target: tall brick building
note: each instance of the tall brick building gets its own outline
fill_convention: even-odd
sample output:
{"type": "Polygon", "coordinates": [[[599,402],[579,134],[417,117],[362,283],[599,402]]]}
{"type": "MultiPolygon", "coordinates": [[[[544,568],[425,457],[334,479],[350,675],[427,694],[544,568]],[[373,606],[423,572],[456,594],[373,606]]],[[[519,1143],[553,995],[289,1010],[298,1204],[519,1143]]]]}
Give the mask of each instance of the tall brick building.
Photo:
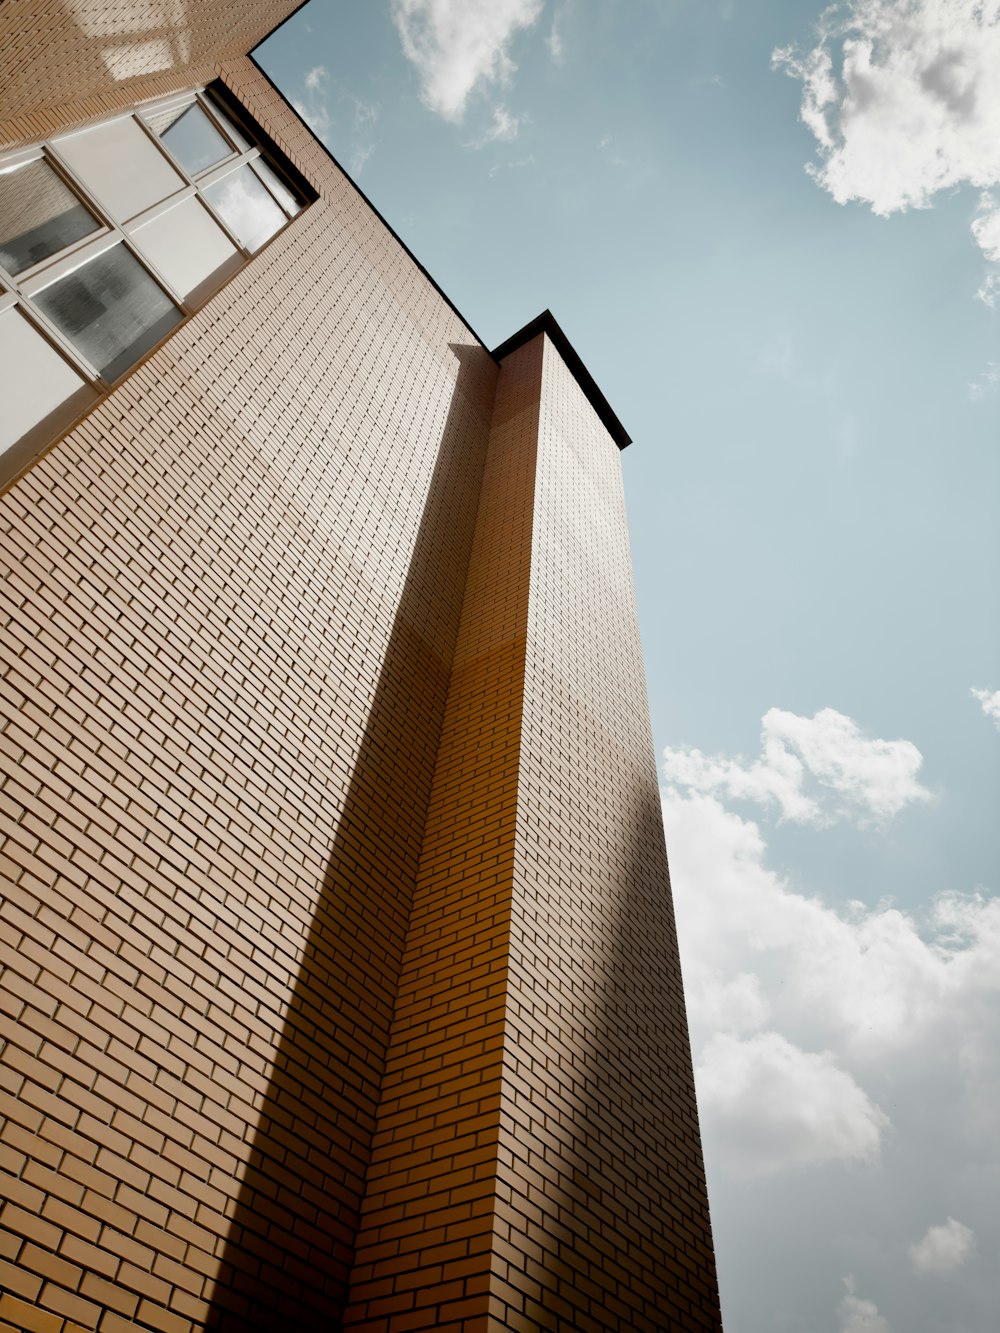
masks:
{"type": "Polygon", "coordinates": [[[491,354],[245,54],[296,6],[286,0],[9,0],[0,7],[0,339],[4,374],[0,495],[3,881],[0,993],[4,1016],[0,1329],[37,1330],[500,1330],[718,1329],[719,1317],[695,1100],[633,598],[618,454],[629,438],[551,316],[543,315],[491,354]]]}

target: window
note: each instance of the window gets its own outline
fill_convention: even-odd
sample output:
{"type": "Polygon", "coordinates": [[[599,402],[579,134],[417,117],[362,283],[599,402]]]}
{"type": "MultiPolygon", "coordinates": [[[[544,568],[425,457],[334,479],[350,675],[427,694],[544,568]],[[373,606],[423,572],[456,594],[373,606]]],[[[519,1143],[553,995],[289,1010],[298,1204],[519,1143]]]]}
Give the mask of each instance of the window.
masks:
{"type": "Polygon", "coordinates": [[[3,410],[0,416],[0,477],[12,475],[171,331],[294,217],[312,196],[296,172],[274,152],[265,151],[212,94],[197,90],[168,98],[0,159],[0,358],[3,410]]]}

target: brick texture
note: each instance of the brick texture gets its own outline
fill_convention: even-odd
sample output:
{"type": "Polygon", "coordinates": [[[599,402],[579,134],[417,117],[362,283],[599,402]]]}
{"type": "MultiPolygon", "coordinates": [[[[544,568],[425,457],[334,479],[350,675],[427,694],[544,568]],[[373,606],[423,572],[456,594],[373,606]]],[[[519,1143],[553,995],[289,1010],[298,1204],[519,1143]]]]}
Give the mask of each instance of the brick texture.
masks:
{"type": "Polygon", "coordinates": [[[690,1054],[636,619],[618,452],[560,357],[546,340],[542,380],[508,982],[507,1036],[498,1180],[497,1252],[505,1261],[492,1306],[500,1327],[524,1330],[709,1329],[720,1326],[690,1054]]]}
{"type": "Polygon", "coordinates": [[[632,593],[618,451],[553,344],[539,335],[497,364],[242,52],[291,5],[7,3],[0,10],[7,77],[32,67],[31,85],[11,86],[0,142],[31,138],[218,73],[318,191],[320,197],[0,498],[0,1005],[7,1039],[0,1060],[0,1328],[52,1330],[287,1330],[713,1329],[719,1325],[697,1121],[632,593]],[[176,65],[159,69],[156,43],[172,44],[176,65]],[[127,41],[147,53],[121,74],[127,41]]]}
{"type": "Polygon", "coordinates": [[[299,0],[229,0],[225,5],[194,0],[5,0],[0,7],[0,146],[45,137],[55,130],[128,107],[141,100],[211,80],[217,62],[241,57],[298,7],[299,0]]]}
{"type": "Polygon", "coordinates": [[[215,1322],[274,1328],[274,1304],[300,1326],[339,1308],[354,1232],[471,543],[497,366],[258,73],[244,60],[227,68],[230,83],[313,181],[322,196],[1,499],[5,902],[3,1002],[14,1023],[2,1063],[8,1114],[19,1144],[1,1218],[19,1265],[30,1242],[61,1262],[28,1299],[83,1326],[188,1329],[215,1322]],[[103,1278],[94,1298],[81,1295],[84,1272],[103,1278]]]}

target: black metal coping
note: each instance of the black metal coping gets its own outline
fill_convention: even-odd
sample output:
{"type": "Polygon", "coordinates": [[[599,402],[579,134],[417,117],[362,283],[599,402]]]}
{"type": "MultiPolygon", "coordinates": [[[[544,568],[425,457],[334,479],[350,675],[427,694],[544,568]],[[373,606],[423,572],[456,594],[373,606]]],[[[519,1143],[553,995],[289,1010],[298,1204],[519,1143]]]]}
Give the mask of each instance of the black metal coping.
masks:
{"type": "Polygon", "coordinates": [[[542,333],[548,336],[619,449],[624,449],[632,440],[572,345],[550,311],[546,309],[521,329],[494,349],[492,354],[497,361],[502,361],[504,357],[542,333]]]}

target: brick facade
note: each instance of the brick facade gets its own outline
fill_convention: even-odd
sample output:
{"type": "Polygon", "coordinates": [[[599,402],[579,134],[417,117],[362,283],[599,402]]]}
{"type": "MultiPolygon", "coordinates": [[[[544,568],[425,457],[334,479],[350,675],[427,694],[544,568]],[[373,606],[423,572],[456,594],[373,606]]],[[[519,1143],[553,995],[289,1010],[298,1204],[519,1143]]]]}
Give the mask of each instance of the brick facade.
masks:
{"type": "Polygon", "coordinates": [[[148,5],[12,3],[0,10],[0,49],[15,66],[31,31],[51,30],[74,81],[68,98],[37,51],[32,95],[7,104],[0,140],[14,143],[219,74],[321,196],[0,498],[0,631],[3,1005],[0,1329],[192,1330],[718,1328],[711,1241],[632,594],[617,447],[556,346],[541,333],[496,362],[243,53],[293,5],[200,5],[176,68],[110,78],[78,31],[112,22],[152,43],[148,5]]]}

